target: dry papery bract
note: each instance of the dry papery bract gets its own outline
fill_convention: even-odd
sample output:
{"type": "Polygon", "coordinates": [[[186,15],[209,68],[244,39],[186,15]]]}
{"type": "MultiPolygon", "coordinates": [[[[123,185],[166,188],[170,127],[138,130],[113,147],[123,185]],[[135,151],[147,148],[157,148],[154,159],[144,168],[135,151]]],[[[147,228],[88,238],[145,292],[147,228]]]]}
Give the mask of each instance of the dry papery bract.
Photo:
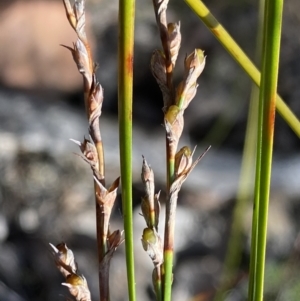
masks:
{"type": "Polygon", "coordinates": [[[50,243],[52,249],[52,253],[54,257],[56,264],[59,270],[65,278],[65,282],[62,283],[62,285],[67,286],[71,295],[75,297],[76,301],[91,301],[91,296],[86,280],[83,275],[78,274],[77,264],[75,260],[73,252],[69,249],[65,243],[61,243],[55,246],[50,243]]]}

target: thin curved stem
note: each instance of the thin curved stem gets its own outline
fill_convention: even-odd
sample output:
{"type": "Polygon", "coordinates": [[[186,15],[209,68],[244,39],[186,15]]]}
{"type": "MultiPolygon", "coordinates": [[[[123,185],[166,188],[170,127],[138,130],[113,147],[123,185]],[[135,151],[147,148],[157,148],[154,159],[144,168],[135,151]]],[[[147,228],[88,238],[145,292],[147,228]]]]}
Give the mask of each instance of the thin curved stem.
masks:
{"type": "MultiPolygon", "coordinates": [[[[261,76],[259,71],[248,57],[235,41],[225,29],[218,21],[204,4],[201,0],[184,0],[188,5],[198,16],[201,20],[222,45],[251,78],[257,86],[260,86],[261,76]]],[[[300,121],[294,114],[283,100],[279,95],[277,95],[276,102],[276,108],[278,112],[294,132],[300,139],[300,121]]]]}

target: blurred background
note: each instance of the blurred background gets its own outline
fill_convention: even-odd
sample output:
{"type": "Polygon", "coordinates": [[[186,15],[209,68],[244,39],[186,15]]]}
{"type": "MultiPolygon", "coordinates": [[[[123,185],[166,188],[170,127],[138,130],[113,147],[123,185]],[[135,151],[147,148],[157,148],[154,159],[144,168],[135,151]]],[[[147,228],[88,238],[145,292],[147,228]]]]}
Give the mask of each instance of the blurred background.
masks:
{"type": "MultiPolygon", "coordinates": [[[[75,253],[80,272],[87,278],[94,300],[98,300],[98,288],[95,232],[93,186],[90,169],[76,154],[80,151],[68,138],[82,140],[88,133],[83,104],[82,81],[69,52],[59,44],[70,45],[77,39],[66,19],[62,0],[1,0],[0,5],[0,272],[0,301],[64,300],[68,292],[60,283],[64,281],[56,268],[50,253],[48,243],[56,244],[64,240],[75,253]]],[[[185,126],[180,145],[197,146],[196,155],[200,154],[210,144],[212,148],[184,183],[180,196],[177,216],[176,239],[177,254],[174,269],[174,289],[173,300],[211,300],[219,282],[224,261],[238,186],[251,85],[250,80],[183,1],[174,0],[169,3],[168,22],[181,21],[182,45],[175,72],[175,82],[181,81],[184,57],[196,48],[204,49],[207,56],[206,68],[198,81],[199,86],[197,95],[185,113],[185,126]]],[[[140,177],[143,154],[154,170],[156,179],[156,191],[162,190],[161,201],[164,210],[165,165],[164,136],[161,92],[151,74],[149,66],[152,51],[161,47],[151,1],[137,1],[136,21],[133,119],[134,123],[133,175],[134,183],[134,219],[136,250],[136,281],[139,300],[153,300],[151,284],[152,263],[142,248],[140,240],[144,224],[139,205],[143,194],[140,177]]],[[[269,236],[267,256],[266,300],[298,300],[300,291],[299,265],[300,163],[300,142],[277,113],[274,147],[274,159],[270,206],[269,236]]],[[[104,101],[101,128],[105,148],[107,184],[111,183],[119,174],[117,108],[117,78],[118,0],[86,0],[88,34],[98,68],[98,78],[104,89],[104,101]]],[[[296,115],[300,117],[300,55],[300,2],[295,0],[285,2],[279,84],[279,92],[296,115]]],[[[255,55],[258,15],[258,1],[212,0],[206,3],[213,13],[252,59],[255,55]]],[[[238,270],[233,282],[229,285],[225,300],[245,300],[249,259],[249,234],[251,230],[251,202],[247,202],[241,213],[238,270]]],[[[119,301],[127,300],[126,275],[123,246],[114,254],[111,270],[111,300],[119,301]]],[[[119,197],[111,223],[112,230],[123,229],[121,202],[119,197]]],[[[159,224],[164,225],[163,216],[159,224]]]]}

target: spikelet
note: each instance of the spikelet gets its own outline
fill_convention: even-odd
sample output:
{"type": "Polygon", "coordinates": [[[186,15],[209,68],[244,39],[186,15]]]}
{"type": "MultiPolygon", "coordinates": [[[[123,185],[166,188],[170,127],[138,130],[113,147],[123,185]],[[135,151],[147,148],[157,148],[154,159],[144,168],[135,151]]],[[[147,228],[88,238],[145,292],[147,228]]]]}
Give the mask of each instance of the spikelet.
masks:
{"type": "Polygon", "coordinates": [[[75,297],[76,301],[91,301],[91,295],[85,277],[81,275],[81,277],[77,272],[77,265],[75,261],[74,255],[71,249],[68,248],[66,244],[62,242],[56,246],[55,246],[50,243],[52,249],[52,253],[54,257],[56,264],[59,270],[65,278],[65,282],[61,284],[68,287],[71,295],[75,297]]]}

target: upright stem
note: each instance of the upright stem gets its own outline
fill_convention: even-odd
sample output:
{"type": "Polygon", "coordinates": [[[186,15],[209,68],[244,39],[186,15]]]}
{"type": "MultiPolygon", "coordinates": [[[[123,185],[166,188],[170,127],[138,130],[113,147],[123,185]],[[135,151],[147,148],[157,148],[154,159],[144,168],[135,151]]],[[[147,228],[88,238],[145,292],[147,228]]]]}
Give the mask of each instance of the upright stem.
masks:
{"type": "Polygon", "coordinates": [[[100,294],[100,301],[108,301],[110,300],[109,283],[109,276],[110,262],[107,262],[109,263],[100,266],[99,271],[99,276],[100,294]]]}
{"type": "MultiPolygon", "coordinates": [[[[170,187],[174,179],[174,169],[175,155],[172,150],[168,137],[166,135],[166,191],[167,195],[166,210],[165,229],[164,240],[164,271],[160,273],[163,277],[163,292],[164,294],[163,301],[171,301],[172,274],[174,241],[174,220],[175,216],[173,216],[173,220],[171,222],[171,206],[169,200],[169,193],[170,187]]],[[[165,102],[165,110],[167,111],[169,107],[175,103],[173,88],[173,66],[171,58],[170,45],[166,12],[167,7],[163,3],[162,1],[153,0],[153,5],[160,36],[165,58],[166,76],[166,82],[170,95],[167,105],[165,102]]]]}
{"type": "Polygon", "coordinates": [[[249,301],[259,301],[263,300],[264,277],[268,212],[271,173],[273,144],[275,113],[276,97],[278,74],[279,59],[281,31],[283,0],[266,0],[265,7],[265,15],[264,30],[262,64],[262,78],[260,94],[258,134],[258,140],[256,170],[255,195],[255,199],[253,217],[253,226],[252,249],[255,255],[251,259],[250,268],[249,297],[249,301]]]}
{"type": "Polygon", "coordinates": [[[167,192],[166,211],[165,222],[164,245],[164,288],[163,293],[164,291],[164,301],[171,301],[172,281],[173,276],[172,269],[173,271],[174,249],[174,240],[175,222],[176,204],[171,204],[169,196],[170,191],[170,187],[174,179],[175,173],[175,154],[172,154],[168,139],[166,138],[166,143],[167,177],[167,192]]]}
{"type": "Polygon", "coordinates": [[[170,148],[169,142],[166,136],[166,151],[167,169],[167,194],[168,194],[170,187],[174,179],[175,173],[175,154],[172,154],[170,148]]]}
{"type": "Polygon", "coordinates": [[[134,260],[133,235],[132,200],[132,100],[133,78],[134,37],[135,4],[135,0],[119,0],[119,41],[118,60],[119,66],[118,75],[118,97],[119,119],[120,160],[121,170],[122,194],[123,215],[124,221],[125,239],[127,274],[129,297],[129,301],[136,301],[135,290],[134,260]]]}
{"type": "Polygon", "coordinates": [[[105,169],[104,152],[103,144],[102,140],[96,142],[96,147],[98,155],[99,165],[99,172],[103,177],[102,181],[101,179],[101,183],[104,187],[105,185],[105,169]]]}
{"type": "Polygon", "coordinates": [[[154,282],[154,287],[156,295],[156,300],[159,301],[163,301],[162,286],[162,271],[161,266],[157,266],[156,268],[155,266],[156,272],[156,278],[154,282]]]}
{"type": "Polygon", "coordinates": [[[174,203],[170,203],[170,198],[168,197],[166,205],[166,217],[165,228],[164,251],[164,301],[171,301],[172,286],[173,274],[172,269],[173,271],[174,249],[175,215],[176,212],[177,200],[176,198],[174,203]]]}
{"type": "MultiPolygon", "coordinates": [[[[104,211],[102,207],[97,200],[97,196],[101,193],[100,189],[96,182],[94,182],[95,199],[96,207],[96,230],[98,249],[99,275],[100,300],[109,300],[109,268],[107,271],[107,276],[101,275],[102,272],[101,265],[105,255],[108,249],[107,238],[107,233],[104,233],[103,229],[104,219],[104,211]]],[[[103,186],[105,186],[105,165],[104,154],[103,143],[100,132],[99,118],[95,123],[90,128],[90,133],[95,144],[98,157],[98,169],[100,177],[99,181],[100,181],[103,186]]]]}

